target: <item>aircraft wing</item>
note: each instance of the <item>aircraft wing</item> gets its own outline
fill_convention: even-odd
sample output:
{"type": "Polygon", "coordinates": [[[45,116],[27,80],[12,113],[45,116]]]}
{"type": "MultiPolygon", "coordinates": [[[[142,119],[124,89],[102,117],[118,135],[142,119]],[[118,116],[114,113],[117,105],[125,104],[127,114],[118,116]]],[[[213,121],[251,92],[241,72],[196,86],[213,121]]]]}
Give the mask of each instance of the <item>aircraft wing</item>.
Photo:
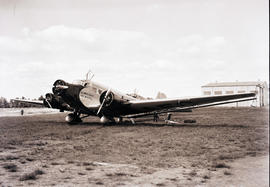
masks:
{"type": "MultiPolygon", "coordinates": [[[[252,100],[256,99],[256,94],[254,93],[245,93],[241,94],[232,94],[228,95],[210,96],[193,97],[187,98],[166,99],[146,100],[139,100],[129,101],[130,108],[131,108],[142,113],[144,113],[156,111],[158,112],[166,110],[168,112],[180,112],[184,110],[203,107],[215,105],[219,105],[228,103],[245,101],[248,100],[252,100]]],[[[133,115],[134,116],[137,114],[133,115]]]]}
{"type": "Polygon", "coordinates": [[[40,105],[44,106],[43,101],[39,100],[34,101],[22,99],[12,99],[11,101],[21,102],[22,103],[26,103],[40,105]]]}
{"type": "Polygon", "coordinates": [[[247,99],[233,100],[221,102],[210,103],[210,104],[197,105],[185,107],[177,107],[169,109],[157,110],[157,111],[141,113],[137,114],[133,114],[124,116],[122,117],[131,118],[138,118],[148,116],[154,115],[155,114],[159,114],[173,112],[192,112],[192,109],[207,107],[214,106],[218,105],[227,104],[238,102],[241,102],[248,101],[256,99],[257,98],[249,98],[247,99]]]}
{"type": "Polygon", "coordinates": [[[13,99],[10,101],[17,102],[26,103],[39,105],[50,108],[56,109],[60,109],[60,111],[65,111],[63,110],[69,111],[73,111],[73,108],[71,107],[66,103],[61,100],[57,99],[58,100],[53,99],[55,100],[50,100],[44,99],[43,101],[39,100],[34,101],[22,99],[13,99]]]}

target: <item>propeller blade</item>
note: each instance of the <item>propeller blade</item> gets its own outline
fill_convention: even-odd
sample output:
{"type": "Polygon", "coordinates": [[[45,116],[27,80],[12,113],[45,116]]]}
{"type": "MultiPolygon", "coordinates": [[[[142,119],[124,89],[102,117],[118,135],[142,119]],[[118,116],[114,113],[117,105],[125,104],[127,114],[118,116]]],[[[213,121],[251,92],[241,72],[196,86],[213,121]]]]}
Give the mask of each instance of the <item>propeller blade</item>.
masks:
{"type": "Polygon", "coordinates": [[[109,88],[108,91],[107,91],[105,96],[102,102],[102,103],[99,108],[97,114],[98,115],[103,107],[104,104],[107,98],[111,91],[111,88],[109,88]]]}
{"type": "Polygon", "coordinates": [[[111,88],[109,88],[108,91],[107,91],[104,99],[107,98],[107,97],[110,93],[111,92],[111,88]]]}
{"type": "Polygon", "coordinates": [[[104,99],[98,110],[97,115],[98,115],[103,107],[104,103],[105,103],[105,99],[104,99]]]}
{"type": "Polygon", "coordinates": [[[49,106],[51,109],[52,107],[48,100],[46,99],[44,99],[49,106]]]}
{"type": "Polygon", "coordinates": [[[56,85],[55,87],[59,89],[64,89],[62,90],[67,89],[68,89],[68,86],[64,85],[56,85]]]}

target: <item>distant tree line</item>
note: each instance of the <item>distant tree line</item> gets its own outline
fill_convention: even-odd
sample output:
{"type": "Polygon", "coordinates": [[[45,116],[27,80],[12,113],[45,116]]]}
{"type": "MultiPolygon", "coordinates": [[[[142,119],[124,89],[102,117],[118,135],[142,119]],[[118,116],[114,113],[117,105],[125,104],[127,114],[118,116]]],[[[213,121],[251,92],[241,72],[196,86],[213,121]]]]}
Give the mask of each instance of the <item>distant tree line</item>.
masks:
{"type": "Polygon", "coordinates": [[[2,97],[0,97],[0,108],[9,108],[10,107],[10,103],[8,102],[6,98],[2,97]]]}
{"type": "MultiPolygon", "coordinates": [[[[39,108],[43,106],[41,106],[36,104],[26,103],[21,102],[17,101],[12,101],[14,100],[9,101],[5,98],[4,97],[0,97],[0,108],[22,108],[31,107],[35,107],[39,108]]],[[[33,101],[38,100],[42,100],[45,98],[41,95],[38,99],[32,99],[33,101]]],[[[30,100],[31,99],[26,99],[23,95],[21,98],[17,97],[15,98],[18,99],[30,100]]]]}

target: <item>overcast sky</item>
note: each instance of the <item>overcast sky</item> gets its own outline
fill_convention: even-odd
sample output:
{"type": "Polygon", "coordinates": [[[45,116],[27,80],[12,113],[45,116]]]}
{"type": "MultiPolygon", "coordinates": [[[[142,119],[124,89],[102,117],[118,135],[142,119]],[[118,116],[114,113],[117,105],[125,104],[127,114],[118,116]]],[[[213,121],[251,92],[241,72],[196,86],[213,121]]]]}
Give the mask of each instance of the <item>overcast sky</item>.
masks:
{"type": "Polygon", "coordinates": [[[131,92],[136,88],[142,96],[155,97],[159,90],[171,97],[192,96],[201,95],[201,86],[210,82],[237,81],[269,81],[269,35],[268,0],[147,0],[91,0],[87,1],[77,0],[0,0],[0,95],[9,99],[24,96],[31,98],[36,98],[50,91],[54,81],[59,78],[71,82],[75,79],[83,79],[90,68],[95,74],[94,80],[126,93],[131,92]]]}

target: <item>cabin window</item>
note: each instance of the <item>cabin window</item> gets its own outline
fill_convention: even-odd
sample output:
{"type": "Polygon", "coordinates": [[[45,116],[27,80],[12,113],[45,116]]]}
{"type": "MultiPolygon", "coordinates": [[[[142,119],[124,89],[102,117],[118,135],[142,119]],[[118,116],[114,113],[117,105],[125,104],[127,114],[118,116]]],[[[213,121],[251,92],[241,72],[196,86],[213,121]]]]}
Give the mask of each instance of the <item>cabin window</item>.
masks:
{"type": "Polygon", "coordinates": [[[206,95],[211,95],[211,91],[204,91],[203,94],[206,95]]]}
{"type": "Polygon", "coordinates": [[[233,91],[227,91],[224,93],[229,94],[233,94],[235,92],[233,91]]]}
{"type": "Polygon", "coordinates": [[[215,91],[214,94],[217,95],[222,95],[222,91],[215,91]]]}

